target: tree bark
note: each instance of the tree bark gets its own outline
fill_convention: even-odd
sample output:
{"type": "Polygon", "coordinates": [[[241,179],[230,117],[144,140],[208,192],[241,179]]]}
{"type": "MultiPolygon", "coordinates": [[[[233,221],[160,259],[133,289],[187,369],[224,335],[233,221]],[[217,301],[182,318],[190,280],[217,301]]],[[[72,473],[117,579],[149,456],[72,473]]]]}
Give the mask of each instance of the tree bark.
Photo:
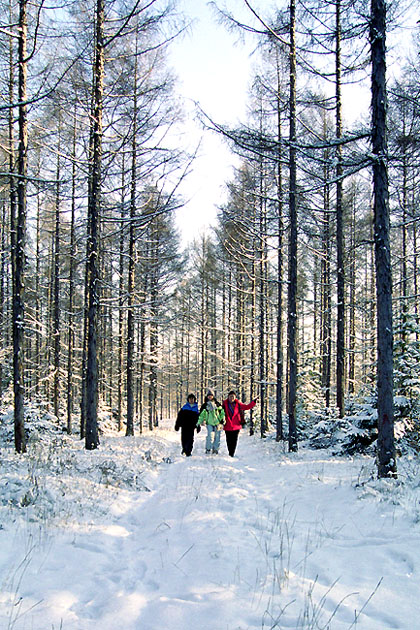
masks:
{"type": "Polygon", "coordinates": [[[124,352],[124,321],[123,308],[125,296],[124,293],[124,259],[125,253],[124,249],[125,233],[124,223],[126,211],[125,204],[125,152],[123,152],[122,159],[121,192],[121,219],[120,228],[119,251],[119,290],[118,303],[119,307],[118,314],[118,384],[117,407],[117,421],[118,431],[121,431],[123,426],[122,414],[123,390],[123,374],[124,352]]]}
{"type": "Polygon", "coordinates": [[[386,121],[387,115],[386,70],[386,0],[371,0],[370,36],[372,68],[371,86],[372,92],[372,148],[374,157],[373,168],[374,200],[374,229],[377,311],[377,363],[378,423],[378,477],[396,476],[396,460],[394,440],[393,383],[393,337],[392,314],[392,287],[390,249],[390,238],[388,168],[387,164],[388,156],[386,121]]]}
{"type": "MultiPolygon", "coordinates": [[[[330,278],[331,256],[330,233],[330,188],[329,181],[330,177],[329,166],[329,152],[326,148],[324,151],[324,162],[323,215],[322,248],[323,254],[321,264],[321,338],[322,372],[322,384],[325,397],[325,403],[327,409],[330,405],[331,377],[331,289],[330,278]]],[[[324,138],[327,139],[327,126],[325,118],[324,121],[324,138]]]]}
{"type": "Polygon", "coordinates": [[[16,229],[16,237],[12,257],[14,261],[13,288],[13,345],[14,399],[14,426],[15,448],[18,453],[26,452],[26,441],[24,425],[24,370],[23,366],[24,340],[24,276],[25,254],[26,224],[26,217],[27,159],[27,87],[27,0],[20,0],[19,7],[19,41],[18,45],[19,77],[18,91],[19,103],[19,141],[17,167],[18,174],[17,189],[17,215],[16,226],[12,225],[12,230],[16,229]]]}
{"type": "Polygon", "coordinates": [[[288,278],[288,355],[289,375],[288,398],[289,430],[289,451],[298,451],[296,416],[297,374],[297,211],[296,196],[297,178],[296,155],[296,56],[295,33],[295,0],[290,1],[290,46],[289,57],[290,71],[289,140],[290,144],[289,153],[289,248],[288,257],[289,261],[288,278]]]}
{"type": "Polygon", "coordinates": [[[348,336],[349,340],[348,344],[349,350],[348,387],[349,394],[355,394],[355,364],[356,342],[356,292],[355,288],[356,278],[356,263],[355,244],[356,240],[355,235],[356,216],[355,205],[355,192],[352,192],[351,197],[351,208],[352,206],[351,223],[350,249],[351,255],[349,277],[349,334],[348,336]]]}
{"type": "Polygon", "coordinates": [[[134,435],[134,333],[134,301],[135,279],[135,247],[136,231],[135,227],[136,207],[136,170],[137,148],[137,58],[136,55],[135,63],[133,117],[132,153],[131,174],[130,215],[129,244],[128,269],[128,281],[127,285],[128,299],[127,322],[127,414],[126,435],[130,436],[134,435]]]}
{"type": "MultiPolygon", "coordinates": [[[[278,242],[277,265],[277,318],[276,335],[277,339],[276,356],[276,441],[283,440],[283,334],[283,228],[283,178],[281,149],[279,149],[277,168],[277,198],[278,220],[278,242]]],[[[281,98],[281,80],[280,67],[278,53],[278,49],[276,46],[276,64],[277,86],[276,105],[277,127],[277,134],[278,146],[281,147],[282,137],[281,98]]]]}
{"type": "MultiPolygon", "coordinates": [[[[268,429],[267,408],[267,380],[266,353],[267,337],[266,333],[267,325],[267,308],[265,288],[266,248],[266,204],[264,186],[264,162],[262,157],[259,162],[259,245],[258,249],[259,265],[259,377],[260,385],[259,389],[260,401],[260,436],[264,438],[268,429]]],[[[262,124],[259,130],[262,131],[262,124]]],[[[260,114],[262,120],[262,110],[260,114]]]]}
{"type": "Polygon", "coordinates": [[[67,373],[67,433],[71,435],[72,431],[73,397],[73,358],[75,333],[74,328],[74,300],[75,268],[76,240],[75,227],[76,205],[76,137],[77,115],[77,106],[75,103],[74,112],[73,141],[72,152],[72,191],[71,212],[70,235],[70,249],[69,254],[70,258],[69,277],[69,321],[67,373]]]}
{"type": "Polygon", "coordinates": [[[53,400],[54,414],[58,419],[59,411],[59,393],[60,371],[60,277],[60,182],[60,154],[61,150],[60,145],[60,121],[59,121],[56,174],[55,218],[54,249],[54,284],[53,289],[54,293],[53,300],[53,328],[54,350],[54,369],[53,400]]]}
{"type": "MultiPolygon", "coordinates": [[[[8,115],[8,140],[9,162],[9,200],[10,204],[9,221],[11,257],[12,283],[14,283],[15,271],[16,235],[16,193],[16,180],[14,173],[16,168],[15,159],[14,110],[10,107],[8,115]]],[[[9,41],[9,103],[14,103],[15,79],[14,69],[15,65],[13,39],[10,34],[9,41]]],[[[9,0],[9,14],[10,24],[13,24],[14,18],[12,8],[12,1],[9,0]]],[[[4,326],[1,331],[4,345],[6,347],[6,329],[4,326]]],[[[3,225],[3,234],[5,235],[6,224],[4,220],[3,225]]],[[[0,375],[3,375],[3,364],[0,370],[0,375]]],[[[2,253],[6,253],[6,248],[2,247],[2,253]]],[[[2,310],[4,307],[4,300],[2,300],[2,310]]],[[[0,377],[0,388],[3,380],[0,377]]]]}
{"type": "Polygon", "coordinates": [[[97,337],[98,331],[99,291],[99,268],[98,259],[99,237],[99,218],[101,187],[102,131],[102,116],[104,73],[104,0],[97,0],[96,9],[96,33],[94,87],[93,110],[92,114],[93,134],[92,174],[90,192],[88,203],[88,224],[89,228],[88,243],[89,293],[88,316],[87,364],[86,375],[86,419],[85,442],[86,449],[91,450],[96,449],[99,443],[97,419],[98,389],[97,337]]]}
{"type": "MultiPolygon", "coordinates": [[[[337,261],[337,356],[336,379],[336,400],[340,418],[344,418],[344,377],[345,355],[345,288],[344,255],[343,212],[343,172],[341,143],[337,142],[336,155],[336,239],[337,261]]],[[[336,119],[336,137],[338,142],[342,137],[342,112],[341,71],[341,0],[336,0],[336,119]]]]}
{"type": "MultiPolygon", "coordinates": [[[[0,345],[1,343],[0,349],[1,355],[4,356],[6,351],[6,320],[5,316],[6,278],[7,261],[6,258],[6,219],[7,214],[6,211],[6,204],[4,200],[2,206],[1,237],[0,270],[0,345]]],[[[3,363],[1,360],[0,365],[0,398],[3,393],[3,363]]]]}

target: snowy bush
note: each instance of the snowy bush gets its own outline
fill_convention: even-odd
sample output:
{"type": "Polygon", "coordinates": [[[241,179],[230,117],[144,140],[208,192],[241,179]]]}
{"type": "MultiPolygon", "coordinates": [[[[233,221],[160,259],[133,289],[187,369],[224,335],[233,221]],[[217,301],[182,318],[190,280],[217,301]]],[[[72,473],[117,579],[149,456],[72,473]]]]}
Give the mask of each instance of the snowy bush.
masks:
{"type": "Polygon", "coordinates": [[[399,425],[398,430],[404,433],[406,442],[413,448],[419,451],[420,443],[420,329],[417,314],[409,312],[403,312],[395,329],[394,360],[395,412],[395,417],[399,425]]]}
{"type": "Polygon", "coordinates": [[[345,417],[341,419],[338,414],[338,409],[334,408],[315,410],[307,413],[307,419],[305,435],[307,445],[311,448],[321,449],[332,448],[334,453],[345,455],[353,455],[357,453],[374,455],[377,436],[377,412],[370,400],[358,403],[354,401],[348,403],[345,417]]]}

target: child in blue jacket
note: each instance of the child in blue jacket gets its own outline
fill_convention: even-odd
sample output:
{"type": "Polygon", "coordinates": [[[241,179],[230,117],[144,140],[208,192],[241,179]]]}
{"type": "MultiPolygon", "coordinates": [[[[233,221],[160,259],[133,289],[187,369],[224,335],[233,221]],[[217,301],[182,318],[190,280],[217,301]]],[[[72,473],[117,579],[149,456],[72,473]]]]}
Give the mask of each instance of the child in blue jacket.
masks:
{"type": "Polygon", "coordinates": [[[187,398],[187,403],[179,410],[175,426],[175,430],[178,431],[181,427],[181,435],[182,453],[187,456],[191,456],[193,448],[194,438],[194,431],[197,430],[197,434],[200,430],[200,427],[196,427],[199,414],[199,411],[195,395],[190,393],[187,398]]]}

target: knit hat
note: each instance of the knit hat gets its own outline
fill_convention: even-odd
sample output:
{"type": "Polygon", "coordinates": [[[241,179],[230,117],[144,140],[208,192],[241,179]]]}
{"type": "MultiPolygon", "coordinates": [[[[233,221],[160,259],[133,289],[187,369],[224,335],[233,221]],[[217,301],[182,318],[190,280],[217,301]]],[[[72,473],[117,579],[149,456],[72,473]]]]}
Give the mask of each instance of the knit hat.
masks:
{"type": "Polygon", "coordinates": [[[207,392],[207,397],[211,395],[214,397],[214,391],[210,389],[207,392]]]}

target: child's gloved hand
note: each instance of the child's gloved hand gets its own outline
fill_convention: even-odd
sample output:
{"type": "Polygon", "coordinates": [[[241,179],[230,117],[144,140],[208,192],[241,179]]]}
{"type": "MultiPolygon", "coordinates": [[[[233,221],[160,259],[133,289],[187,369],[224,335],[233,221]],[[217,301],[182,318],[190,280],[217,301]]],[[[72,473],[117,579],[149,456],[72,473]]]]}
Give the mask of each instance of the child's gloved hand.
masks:
{"type": "Polygon", "coordinates": [[[219,423],[217,426],[217,430],[220,431],[222,430],[224,425],[222,424],[224,423],[219,423]]]}

